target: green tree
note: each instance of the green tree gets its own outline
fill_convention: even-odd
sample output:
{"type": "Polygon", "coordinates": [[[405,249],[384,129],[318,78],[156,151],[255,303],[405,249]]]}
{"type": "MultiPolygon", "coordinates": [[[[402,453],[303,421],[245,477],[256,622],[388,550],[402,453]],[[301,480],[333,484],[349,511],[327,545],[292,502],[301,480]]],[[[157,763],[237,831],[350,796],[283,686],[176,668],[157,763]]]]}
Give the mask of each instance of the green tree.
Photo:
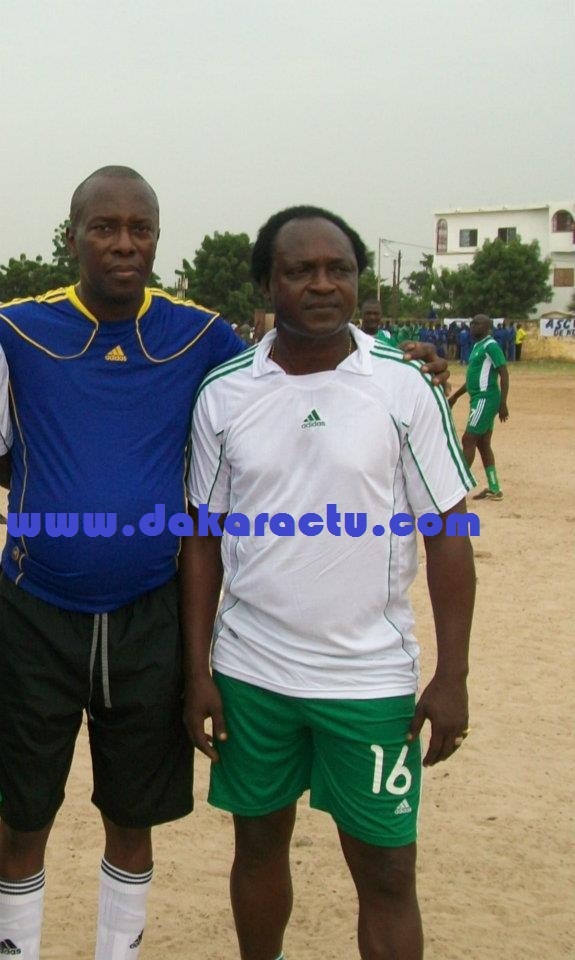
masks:
{"type": "Polygon", "coordinates": [[[52,256],[52,263],[57,266],[67,271],[70,276],[75,275],[77,281],[77,268],[76,263],[69,250],[66,240],[66,232],[69,225],[69,220],[65,220],[56,227],[54,231],[52,242],[53,251],[52,256]]]}
{"type": "Polygon", "coordinates": [[[406,278],[408,288],[410,292],[410,305],[416,315],[427,316],[432,305],[435,301],[434,294],[434,288],[437,278],[437,274],[433,266],[434,258],[432,254],[424,254],[420,262],[420,270],[413,271],[406,278]]]}
{"type": "Polygon", "coordinates": [[[359,277],[358,282],[358,308],[360,309],[364,301],[368,300],[377,299],[377,277],[372,268],[368,266],[359,277]]]}
{"type": "MultiPolygon", "coordinates": [[[[367,300],[377,300],[377,277],[372,268],[368,266],[359,277],[358,282],[358,308],[357,313],[360,313],[362,304],[367,300]]],[[[380,286],[380,300],[382,308],[382,315],[385,317],[390,316],[391,310],[391,296],[392,292],[390,287],[382,283],[380,286]]]]}
{"type": "MultiPolygon", "coordinates": [[[[465,266],[458,270],[450,270],[444,267],[439,271],[434,271],[433,283],[431,292],[432,302],[437,307],[440,316],[464,316],[468,315],[465,309],[461,306],[465,291],[470,289],[471,283],[468,279],[468,272],[471,267],[465,266]]],[[[472,309],[471,313],[478,312],[472,309]]]]}
{"type": "MultiPolygon", "coordinates": [[[[378,279],[374,269],[375,255],[373,251],[367,249],[367,257],[368,265],[361,274],[358,279],[358,316],[362,305],[366,300],[377,299],[377,291],[378,279]]],[[[380,300],[382,308],[382,315],[388,318],[391,314],[391,299],[392,291],[390,286],[380,283],[380,300]]]]}
{"type": "Polygon", "coordinates": [[[52,270],[50,264],[45,263],[40,255],[33,260],[28,259],[23,252],[18,258],[10,258],[7,265],[0,265],[0,302],[7,302],[14,299],[33,296],[51,288],[52,270]]]}
{"type": "Polygon", "coordinates": [[[538,241],[524,244],[519,238],[508,243],[498,239],[493,241],[486,240],[483,246],[476,254],[471,265],[456,271],[442,271],[442,277],[446,286],[450,289],[452,312],[460,316],[471,316],[478,313],[513,318],[526,317],[540,302],[547,302],[552,299],[552,289],[548,282],[551,261],[541,259],[538,241]]]}
{"type": "Polygon", "coordinates": [[[10,258],[7,265],[0,265],[0,301],[6,302],[13,299],[39,295],[48,290],[76,283],[78,279],[77,265],[68,252],[65,240],[67,221],[58,225],[54,232],[52,262],[45,262],[41,256],[30,259],[23,253],[17,258],[10,258]]]}
{"type": "Polygon", "coordinates": [[[52,242],[53,251],[52,255],[50,287],[55,288],[72,285],[78,282],[79,274],[77,262],[70,253],[66,241],[66,231],[69,224],[69,220],[65,220],[57,226],[54,232],[52,242]]]}
{"type": "Polygon", "coordinates": [[[247,234],[216,233],[212,237],[205,236],[201,246],[196,252],[192,265],[184,258],[181,271],[176,272],[187,281],[187,296],[197,302],[206,305],[222,314],[227,320],[239,323],[252,322],[254,310],[266,306],[262,293],[251,279],[250,268],[252,245],[247,234]]]}

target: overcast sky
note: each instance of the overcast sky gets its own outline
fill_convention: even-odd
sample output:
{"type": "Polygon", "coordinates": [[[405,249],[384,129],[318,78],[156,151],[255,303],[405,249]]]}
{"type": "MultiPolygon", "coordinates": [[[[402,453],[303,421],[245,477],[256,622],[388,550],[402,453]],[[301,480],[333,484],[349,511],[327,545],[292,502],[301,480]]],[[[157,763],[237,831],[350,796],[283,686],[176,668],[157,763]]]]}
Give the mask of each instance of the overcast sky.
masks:
{"type": "MultiPolygon", "coordinates": [[[[0,264],[21,253],[50,257],[53,230],[67,215],[70,195],[77,183],[99,166],[115,162],[137,168],[155,188],[160,200],[162,233],[155,267],[165,283],[172,283],[183,256],[191,260],[206,233],[246,231],[252,239],[270,213],[297,202],[329,207],[349,220],[373,250],[379,237],[432,247],[435,209],[572,199],[575,194],[575,0],[240,0],[122,0],[121,4],[110,0],[1,0],[0,119],[0,264]]],[[[418,249],[403,247],[405,272],[417,265],[418,249]]]]}

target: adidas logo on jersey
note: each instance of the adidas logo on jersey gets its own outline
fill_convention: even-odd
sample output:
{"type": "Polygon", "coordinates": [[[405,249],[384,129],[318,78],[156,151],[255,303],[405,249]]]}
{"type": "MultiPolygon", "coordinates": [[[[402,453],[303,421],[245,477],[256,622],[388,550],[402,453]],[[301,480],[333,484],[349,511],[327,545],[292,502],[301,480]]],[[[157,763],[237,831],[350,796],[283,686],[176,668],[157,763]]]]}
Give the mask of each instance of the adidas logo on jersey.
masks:
{"type": "Polygon", "coordinates": [[[325,421],[323,421],[315,408],[307,415],[300,427],[304,428],[317,427],[322,426],[326,426],[325,421]]]}
{"type": "Polygon", "coordinates": [[[109,361],[122,362],[126,362],[127,358],[121,346],[117,344],[117,346],[113,348],[106,354],[104,359],[109,361]]]}
{"type": "Polygon", "coordinates": [[[412,809],[408,801],[404,799],[398,805],[395,809],[394,812],[395,815],[407,814],[412,812],[412,809]]]}
{"type": "Polygon", "coordinates": [[[143,933],[144,931],[142,930],[139,935],[134,941],[135,942],[131,943],[129,948],[130,950],[135,949],[139,947],[142,941],[143,937],[143,933]]]}
{"type": "Polygon", "coordinates": [[[7,939],[0,942],[0,955],[21,955],[21,949],[16,946],[11,940],[7,939]]]}

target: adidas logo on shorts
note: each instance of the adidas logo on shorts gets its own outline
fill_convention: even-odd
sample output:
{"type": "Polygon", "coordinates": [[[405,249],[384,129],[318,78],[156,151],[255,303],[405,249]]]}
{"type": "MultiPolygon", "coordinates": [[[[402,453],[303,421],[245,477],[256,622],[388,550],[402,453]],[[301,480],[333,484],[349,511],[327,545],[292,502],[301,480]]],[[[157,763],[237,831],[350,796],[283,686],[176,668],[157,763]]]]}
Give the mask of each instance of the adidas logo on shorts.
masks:
{"type": "Polygon", "coordinates": [[[10,955],[12,956],[21,955],[21,949],[9,939],[6,939],[0,942],[0,955],[4,956],[10,955]]]}
{"type": "Polygon", "coordinates": [[[398,805],[395,809],[394,812],[395,815],[407,814],[412,812],[412,809],[408,801],[404,799],[398,805]]]}

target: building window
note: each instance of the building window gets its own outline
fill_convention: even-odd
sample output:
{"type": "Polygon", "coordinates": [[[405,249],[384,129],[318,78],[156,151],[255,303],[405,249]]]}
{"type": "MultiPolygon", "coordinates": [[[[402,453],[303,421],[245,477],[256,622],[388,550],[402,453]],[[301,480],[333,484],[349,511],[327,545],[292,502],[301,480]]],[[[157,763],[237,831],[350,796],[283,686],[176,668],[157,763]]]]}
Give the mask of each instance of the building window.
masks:
{"type": "Polygon", "coordinates": [[[554,268],[554,278],[553,283],[554,287],[574,287],[574,276],[575,272],[574,268],[554,268]]]}
{"type": "Polygon", "coordinates": [[[459,231],[459,247],[477,247],[478,233],[477,229],[464,229],[459,231]]]}
{"type": "Polygon", "coordinates": [[[565,210],[559,210],[554,214],[552,222],[552,232],[570,232],[574,230],[574,222],[572,214],[565,210]]]}
{"type": "Polygon", "coordinates": [[[444,218],[437,221],[436,236],[436,253],[447,253],[448,229],[447,222],[444,218]]]}
{"type": "Polygon", "coordinates": [[[517,239],[517,229],[514,227],[507,227],[503,228],[498,228],[498,239],[504,243],[508,243],[517,239]]]}

